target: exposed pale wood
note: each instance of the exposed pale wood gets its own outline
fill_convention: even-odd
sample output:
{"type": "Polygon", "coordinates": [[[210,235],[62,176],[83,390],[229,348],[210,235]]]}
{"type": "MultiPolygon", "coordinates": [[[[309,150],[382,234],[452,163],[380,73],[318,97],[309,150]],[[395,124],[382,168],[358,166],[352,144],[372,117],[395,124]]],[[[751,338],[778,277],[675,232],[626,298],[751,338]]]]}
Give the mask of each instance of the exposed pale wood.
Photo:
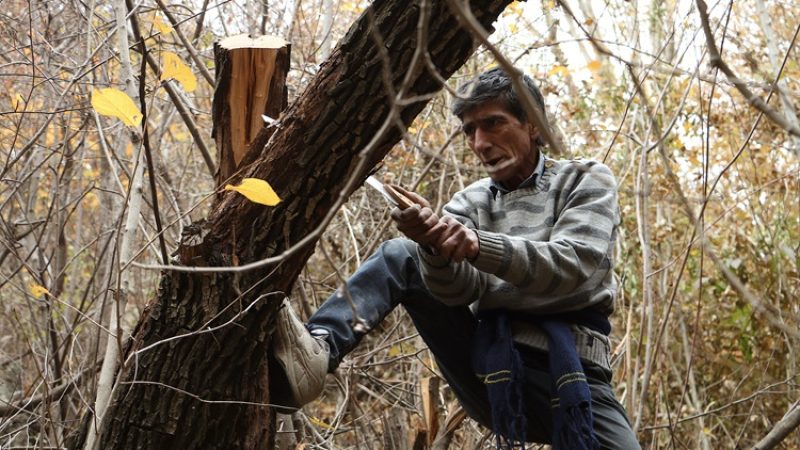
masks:
{"type": "Polygon", "coordinates": [[[290,45],[280,37],[264,36],[252,38],[247,35],[237,35],[225,39],[215,45],[216,78],[217,84],[213,101],[213,117],[214,125],[212,134],[217,145],[219,162],[217,176],[217,184],[221,185],[233,175],[241,162],[249,146],[266,126],[262,114],[276,120],[287,104],[286,77],[288,73],[290,60],[290,45]]]}
{"type": "Polygon", "coordinates": [[[421,378],[420,385],[420,394],[422,399],[423,415],[425,422],[425,426],[427,433],[427,447],[430,448],[438,433],[439,425],[439,410],[438,405],[439,377],[428,377],[421,378]]]}
{"type": "MultiPolygon", "coordinates": [[[[476,46],[470,34],[462,28],[443,1],[432,4],[425,45],[438,75],[422,69],[410,70],[419,24],[419,5],[403,0],[385,0],[371,4],[372,14],[362,15],[293,105],[286,110],[267,145],[252,145],[242,162],[241,175],[268,180],[284,201],[272,208],[256,204],[233,192],[226,192],[194,235],[206,242],[192,254],[195,261],[176,261],[180,264],[241,265],[280,254],[312,232],[341,197],[353,189],[350,177],[362,180],[402,136],[395,127],[380,135],[362,165],[359,155],[392,113],[407,127],[424,107],[430,94],[441,89],[440,78],[447,79],[463,65],[476,46]],[[406,97],[416,99],[395,107],[382,81],[384,73],[397,90],[406,78],[406,97]],[[381,34],[384,43],[378,50],[370,24],[381,34]]],[[[97,446],[106,450],[137,448],[158,449],[191,448],[216,449],[262,449],[274,447],[274,422],[269,403],[268,351],[274,316],[284,291],[288,293],[314,248],[309,245],[285,258],[280,265],[239,273],[199,273],[168,271],[162,277],[157,296],[150,303],[133,334],[134,339],[117,380],[121,388],[116,390],[97,446]]],[[[511,0],[473,0],[470,8],[487,29],[511,0]]],[[[259,140],[270,132],[262,128],[259,140]]]]}

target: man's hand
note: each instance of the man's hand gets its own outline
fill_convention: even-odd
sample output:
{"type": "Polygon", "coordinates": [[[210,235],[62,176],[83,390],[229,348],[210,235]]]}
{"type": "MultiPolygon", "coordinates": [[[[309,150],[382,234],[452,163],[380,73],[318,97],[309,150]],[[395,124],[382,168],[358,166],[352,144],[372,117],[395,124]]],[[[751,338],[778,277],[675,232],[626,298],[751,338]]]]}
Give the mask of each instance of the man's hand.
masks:
{"type": "Polygon", "coordinates": [[[478,236],[476,231],[465,226],[452,217],[444,216],[439,221],[447,226],[445,230],[439,234],[439,240],[434,246],[439,252],[443,256],[450,259],[455,262],[460,262],[466,259],[474,259],[478,254],[480,249],[478,236]]]}
{"type": "Polygon", "coordinates": [[[427,200],[415,193],[396,186],[395,188],[408,198],[416,203],[416,205],[402,210],[398,208],[393,209],[391,213],[391,217],[396,223],[398,229],[410,239],[422,245],[428,246],[432,248],[436,248],[435,244],[439,241],[440,235],[447,227],[432,210],[427,200]]]}
{"type": "Polygon", "coordinates": [[[391,216],[396,223],[398,229],[410,239],[421,245],[434,249],[441,255],[456,262],[462,261],[466,258],[473,258],[477,256],[479,249],[479,242],[476,232],[449,216],[440,217],[431,209],[427,200],[415,193],[396,186],[397,190],[417,204],[403,210],[397,208],[392,211],[391,216]]]}

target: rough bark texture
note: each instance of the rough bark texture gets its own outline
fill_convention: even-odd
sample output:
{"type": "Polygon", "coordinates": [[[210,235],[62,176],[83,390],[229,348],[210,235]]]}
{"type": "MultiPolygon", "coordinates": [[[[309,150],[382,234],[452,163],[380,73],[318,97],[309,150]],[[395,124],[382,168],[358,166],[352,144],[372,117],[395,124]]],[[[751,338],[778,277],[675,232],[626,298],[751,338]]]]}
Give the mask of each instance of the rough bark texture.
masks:
{"type": "Polygon", "coordinates": [[[213,101],[212,119],[214,124],[212,135],[216,143],[219,162],[217,174],[217,185],[221,185],[233,175],[251,143],[265,126],[262,115],[277,119],[287,105],[286,77],[289,69],[290,55],[290,47],[283,39],[267,36],[251,38],[245,34],[228,38],[214,45],[216,76],[216,86],[213,101]]]}
{"type": "MultiPolygon", "coordinates": [[[[336,200],[357,161],[356,154],[373,137],[391,108],[382,83],[382,61],[369,30],[371,20],[366,13],[357,21],[300,98],[287,110],[266,146],[252,147],[243,162],[242,176],[267,179],[284,200],[274,209],[251,203],[238,194],[227,193],[204,223],[194,224],[184,242],[193,247],[181,264],[204,265],[239,265],[280,253],[314,229],[336,200]]],[[[281,296],[274,295],[264,298],[230,324],[213,331],[173,340],[142,353],[120,370],[117,388],[98,442],[101,449],[259,449],[272,447],[271,408],[240,402],[265,403],[269,401],[267,354],[273,316],[281,296]]],[[[158,294],[140,320],[127,354],[164,339],[225,324],[263,293],[289,290],[314,248],[311,244],[276,267],[237,274],[164,273],[158,294]]],[[[374,21],[388,51],[392,82],[398,87],[405,74],[415,48],[419,6],[406,0],[376,0],[372,5],[374,21]]],[[[432,1],[428,49],[443,78],[448,78],[473,52],[473,41],[452,16],[443,1],[432,1]]],[[[488,28],[510,0],[476,0],[471,3],[474,14],[488,28]]],[[[409,96],[430,93],[441,88],[435,78],[423,69],[414,74],[409,96]]],[[[401,136],[398,130],[386,134],[368,162],[368,169],[381,159],[401,136]]],[[[402,107],[401,120],[407,126],[426,104],[422,101],[402,107]]]]}

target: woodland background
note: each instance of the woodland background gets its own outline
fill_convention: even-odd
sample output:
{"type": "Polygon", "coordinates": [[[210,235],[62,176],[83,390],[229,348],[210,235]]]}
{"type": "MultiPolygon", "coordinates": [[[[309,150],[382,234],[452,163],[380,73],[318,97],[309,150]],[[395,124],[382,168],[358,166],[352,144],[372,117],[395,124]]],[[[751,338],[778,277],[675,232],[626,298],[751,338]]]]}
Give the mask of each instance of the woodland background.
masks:
{"type": "MultiPolygon", "coordinates": [[[[616,258],[621,291],[614,321],[614,384],[645,448],[752,448],[778,425],[791,428],[800,423],[798,357],[800,318],[800,136],[797,116],[800,70],[796,38],[800,27],[800,4],[790,1],[708,3],[709,42],[697,3],[677,1],[596,2],[572,0],[517,3],[508,6],[490,39],[493,49],[540,82],[563,153],[550,149],[549,156],[594,158],[607,163],[618,176],[622,223],[616,258]]],[[[132,25],[112,2],[60,0],[0,0],[0,444],[0,448],[61,448],[97,395],[97,373],[108,340],[111,305],[124,299],[123,323],[133,326],[157,287],[160,272],[132,264],[159,263],[162,255],[149,188],[155,183],[166,250],[174,250],[184,227],[204,217],[215,195],[211,109],[213,90],[213,42],[238,33],[277,35],[291,42],[290,104],[368,2],[340,0],[233,1],[211,0],[140,1],[134,4],[139,30],[161,66],[171,51],[192,71],[162,80],[149,66],[140,78],[141,55],[119,42],[132,25]],[[143,97],[154,169],[146,171],[140,136],[118,119],[101,114],[90,104],[93,90],[110,87],[126,90],[125,79],[135,80],[126,91],[143,97]]],[[[403,312],[398,310],[330,377],[324,398],[279,423],[279,445],[307,444],[307,448],[403,448],[385,436],[405,438],[424,423],[423,403],[437,403],[444,421],[453,398],[445,384],[435,385],[436,366],[403,312]]],[[[377,175],[416,190],[438,208],[455,192],[484,174],[448,112],[448,93],[436,96],[385,161],[377,175]]],[[[384,240],[396,235],[384,201],[365,188],[355,192],[326,230],[294,289],[293,300],[304,316],[310,313],[384,240]]],[[[453,448],[489,448],[486,431],[467,419],[455,433],[453,448]]],[[[449,87],[498,63],[485,45],[448,83],[449,87]]],[[[756,448],[800,449],[800,434],[796,432],[756,448]]]]}

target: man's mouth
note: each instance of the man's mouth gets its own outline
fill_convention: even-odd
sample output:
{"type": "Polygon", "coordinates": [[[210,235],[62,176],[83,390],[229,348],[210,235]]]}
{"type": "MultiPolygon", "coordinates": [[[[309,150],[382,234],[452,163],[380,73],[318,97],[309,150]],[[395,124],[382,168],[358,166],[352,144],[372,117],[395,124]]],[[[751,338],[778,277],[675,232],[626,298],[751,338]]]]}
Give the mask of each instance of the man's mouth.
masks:
{"type": "Polygon", "coordinates": [[[501,161],[502,158],[498,158],[491,159],[486,162],[485,164],[487,167],[491,167],[494,166],[501,161]]]}
{"type": "Polygon", "coordinates": [[[485,168],[490,175],[497,172],[502,170],[514,164],[516,159],[515,158],[507,159],[501,157],[488,160],[484,163],[485,168]]]}

